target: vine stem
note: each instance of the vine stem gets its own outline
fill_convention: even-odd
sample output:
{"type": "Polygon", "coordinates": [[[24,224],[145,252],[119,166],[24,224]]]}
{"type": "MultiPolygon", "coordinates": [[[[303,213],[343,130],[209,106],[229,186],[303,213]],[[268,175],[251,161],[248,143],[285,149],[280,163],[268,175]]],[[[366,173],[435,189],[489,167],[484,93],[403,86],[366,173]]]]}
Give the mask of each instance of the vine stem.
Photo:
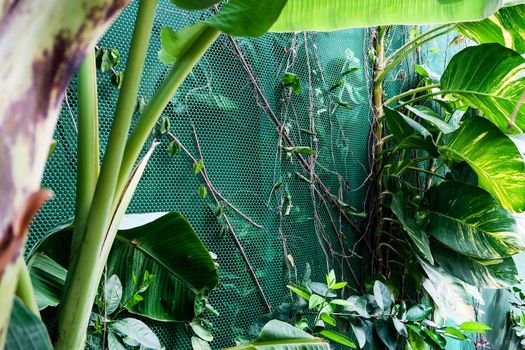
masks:
{"type": "MultiPolygon", "coordinates": [[[[277,118],[270,105],[265,95],[253,74],[242,52],[233,37],[227,36],[235,52],[247,74],[249,79],[253,86],[257,95],[261,98],[268,116],[275,126],[279,134],[283,136],[284,139],[289,147],[295,147],[295,145],[288,135],[282,131],[283,127],[277,118]]],[[[357,226],[349,217],[340,206],[337,200],[337,197],[332,194],[326,186],[316,174],[314,174],[315,181],[321,189],[339,211],[341,215],[356,232],[362,234],[361,230],[357,226]]],[[[296,153],[295,154],[300,164],[307,173],[309,173],[309,166],[305,159],[300,154],[296,153]]],[[[369,244],[367,248],[371,249],[369,244]]]]}
{"type": "MultiPolygon", "coordinates": [[[[211,191],[215,192],[217,196],[221,199],[221,201],[229,207],[235,212],[242,218],[255,227],[261,230],[263,227],[245,214],[243,213],[235,206],[224,197],[214,186],[209,178],[208,174],[201,172],[201,175],[205,183],[210,190],[211,191]]],[[[191,160],[193,164],[197,163],[198,161],[191,153],[181,142],[174,134],[168,131],[167,134],[170,138],[178,144],[184,152],[191,160]]]]}
{"type": "MultiPolygon", "coordinates": [[[[260,296],[263,301],[266,312],[271,312],[272,310],[271,306],[269,303],[260,283],[245,251],[244,247],[239,239],[236,234],[233,227],[225,212],[223,215],[225,222],[240,253],[242,258],[246,264],[250,275],[252,278],[255,284],[260,296]]],[[[203,172],[203,178],[210,189],[210,193],[212,197],[218,206],[221,204],[217,197],[210,184],[202,151],[196,129],[192,123],[192,129],[196,145],[199,155],[201,162],[202,160],[203,166],[200,172],[203,172]]]]}

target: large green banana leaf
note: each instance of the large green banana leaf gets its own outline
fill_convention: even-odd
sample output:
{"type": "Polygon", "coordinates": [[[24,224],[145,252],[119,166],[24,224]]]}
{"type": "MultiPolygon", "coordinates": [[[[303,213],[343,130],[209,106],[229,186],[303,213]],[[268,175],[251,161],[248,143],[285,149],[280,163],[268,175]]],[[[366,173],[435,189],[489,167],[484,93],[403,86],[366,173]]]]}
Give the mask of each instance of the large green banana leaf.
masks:
{"type": "Polygon", "coordinates": [[[492,288],[505,288],[517,284],[519,280],[517,269],[512,257],[502,259],[490,260],[479,260],[470,258],[437,243],[432,246],[432,252],[435,260],[441,268],[442,268],[449,274],[473,286],[492,288]]]}
{"type": "Polygon", "coordinates": [[[5,349],[8,350],[52,350],[53,348],[46,328],[43,322],[33,313],[28,309],[17,296],[14,301],[14,302],[7,334],[5,349]]]}
{"type": "Polygon", "coordinates": [[[479,187],[458,182],[445,181],[429,189],[425,196],[429,222],[427,232],[454,251],[478,259],[497,259],[511,256],[525,249],[525,244],[522,237],[518,232],[517,226],[514,218],[510,212],[502,208],[498,201],[487,191],[479,187]]]}
{"type": "Polygon", "coordinates": [[[499,200],[503,207],[514,212],[525,212],[525,164],[519,151],[513,142],[495,126],[484,118],[473,117],[468,120],[456,131],[444,137],[444,145],[439,147],[440,151],[444,157],[457,161],[466,161],[478,176],[478,183],[499,200]]]}
{"type": "Polygon", "coordinates": [[[250,343],[226,349],[227,350],[329,350],[330,348],[329,344],[320,339],[313,336],[287,323],[277,320],[271,320],[265,325],[256,339],[250,343]]]}
{"type": "Polygon", "coordinates": [[[521,54],[525,53],[525,5],[516,5],[518,6],[505,7],[501,9],[496,13],[483,21],[475,22],[463,23],[458,26],[458,31],[480,44],[489,43],[498,43],[512,49],[521,54]]]}
{"type": "Polygon", "coordinates": [[[357,27],[366,27],[391,24],[432,24],[471,21],[479,21],[495,13],[502,4],[502,0],[288,0],[281,14],[269,31],[276,32],[284,32],[308,30],[323,31],[329,31],[346,28],[357,27]]]}
{"type": "MultiPolygon", "coordinates": [[[[176,211],[171,213],[139,214],[125,216],[116,237],[108,262],[108,275],[117,274],[124,286],[122,300],[126,300],[131,296],[135,274],[139,284],[146,270],[156,276],[154,281],[142,295],[145,300],[127,310],[153,319],[168,321],[186,321],[194,318],[194,302],[196,294],[203,288],[214,289],[218,283],[217,267],[206,248],[186,219],[176,211]]],[[[52,232],[35,247],[31,256],[31,261],[48,262],[52,259],[64,268],[68,265],[72,230],[71,225],[52,232]],[[40,255],[45,254],[47,259],[40,255]]],[[[34,263],[29,267],[37,295],[45,296],[49,306],[55,304],[60,297],[58,293],[62,288],[64,281],[57,272],[57,266],[44,270],[41,263],[34,263]]],[[[43,303],[38,306],[46,307],[43,303]]]]}
{"type": "Polygon", "coordinates": [[[30,257],[28,265],[38,307],[41,310],[49,306],[55,306],[60,303],[61,295],[66,279],[67,271],[64,267],[46,255],[41,253],[36,253],[30,257]]]}
{"type": "Polygon", "coordinates": [[[469,104],[483,111],[486,118],[490,120],[505,133],[525,133],[525,106],[521,105],[516,119],[511,128],[509,126],[514,111],[525,88],[525,59],[513,50],[504,47],[499,44],[484,44],[467,48],[454,56],[448,65],[441,79],[441,90],[445,93],[451,93],[460,97],[469,104]]]}

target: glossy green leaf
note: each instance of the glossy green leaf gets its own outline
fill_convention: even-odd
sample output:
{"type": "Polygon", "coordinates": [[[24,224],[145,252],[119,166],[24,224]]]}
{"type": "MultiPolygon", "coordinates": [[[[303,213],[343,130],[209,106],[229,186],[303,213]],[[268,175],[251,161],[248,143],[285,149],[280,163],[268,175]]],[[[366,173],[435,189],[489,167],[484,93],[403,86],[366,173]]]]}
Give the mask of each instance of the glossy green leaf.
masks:
{"type": "Polygon", "coordinates": [[[386,310],[390,308],[394,301],[394,297],[388,287],[380,281],[376,280],[374,283],[373,290],[375,300],[381,310],[386,310]]]}
{"type": "Polygon", "coordinates": [[[440,349],[444,349],[446,345],[446,339],[442,336],[434,331],[433,331],[426,327],[424,327],[423,330],[424,332],[430,340],[436,344],[440,349]]]}
{"type": "Polygon", "coordinates": [[[310,30],[321,31],[329,31],[346,28],[398,24],[429,24],[459,22],[481,20],[497,11],[501,4],[501,0],[390,0],[386,3],[382,0],[289,0],[281,15],[270,30],[274,32],[284,32],[310,30]]]}
{"type": "Polygon", "coordinates": [[[190,326],[195,334],[201,339],[205,341],[209,342],[213,340],[213,336],[210,330],[209,330],[205,327],[199,322],[194,320],[190,324],[190,326]]]}
{"type": "Polygon", "coordinates": [[[452,182],[446,181],[429,189],[425,196],[428,213],[429,224],[426,231],[442,243],[459,253],[478,259],[497,259],[511,256],[525,249],[525,243],[519,232],[513,215],[502,207],[492,195],[482,188],[459,182],[452,182]]]}
{"type": "Polygon", "coordinates": [[[395,150],[404,149],[423,149],[437,156],[436,147],[432,140],[432,136],[428,130],[418,123],[399,112],[385,106],[385,118],[387,127],[394,137],[395,143],[395,150]]]}
{"type": "Polygon", "coordinates": [[[499,200],[503,207],[514,212],[525,212],[525,164],[521,155],[515,144],[497,128],[488,121],[482,118],[470,118],[457,131],[444,137],[444,145],[439,148],[443,156],[458,161],[466,161],[478,176],[479,185],[483,187],[499,200]]]}
{"type": "Polygon", "coordinates": [[[287,0],[274,0],[270,1],[250,0],[231,0],[222,6],[218,13],[211,17],[206,23],[230,35],[237,36],[257,37],[265,34],[278,18],[287,0]]]}
{"type": "Polygon", "coordinates": [[[130,338],[144,347],[151,349],[161,349],[161,344],[157,337],[147,325],[143,322],[139,320],[132,318],[125,318],[116,321],[110,324],[111,330],[123,336],[130,338]]]}
{"type": "Polygon", "coordinates": [[[525,88],[525,59],[514,51],[497,44],[484,44],[467,48],[454,56],[448,65],[441,79],[441,90],[445,93],[451,93],[462,98],[466,103],[483,111],[486,118],[490,120],[505,133],[525,133],[525,105],[521,106],[515,122],[509,127],[513,113],[525,88]]]}
{"type": "Polygon", "coordinates": [[[393,324],[397,332],[404,337],[408,338],[408,332],[406,327],[403,322],[398,319],[394,317],[393,319],[392,317],[393,324]]]}
{"type": "Polygon", "coordinates": [[[355,344],[347,337],[345,335],[332,331],[328,330],[324,330],[320,332],[320,334],[330,340],[348,347],[352,348],[356,348],[355,344]]]}
{"type": "Polygon", "coordinates": [[[143,294],[144,300],[136,305],[129,308],[130,312],[139,314],[156,320],[173,321],[191,320],[194,315],[194,299],[201,289],[207,287],[210,291],[218,285],[218,277],[217,268],[208,251],[189,223],[180,213],[172,212],[158,217],[154,220],[144,224],[148,217],[144,215],[127,215],[118,233],[108,261],[108,274],[117,274],[120,278],[124,287],[122,300],[128,300],[133,294],[133,275],[142,277],[147,270],[156,277],[153,282],[143,294]],[[126,230],[127,223],[130,228],[126,230]]]}
{"type": "Polygon", "coordinates": [[[187,10],[198,10],[208,8],[215,4],[216,3],[221,2],[217,0],[172,0],[170,1],[179,7],[180,7],[187,10]]]}
{"type": "Polygon", "coordinates": [[[483,21],[463,23],[458,27],[458,31],[480,44],[491,43],[498,43],[511,49],[521,54],[525,53],[525,5],[517,5],[515,6],[505,7],[501,9],[493,15],[483,21]]]}
{"type": "Polygon", "coordinates": [[[265,325],[256,339],[250,343],[230,348],[227,350],[289,350],[293,349],[310,350],[330,350],[329,344],[322,339],[314,337],[311,335],[285,322],[277,320],[272,320],[265,325]]]}
{"type": "Polygon", "coordinates": [[[67,270],[46,255],[39,253],[31,257],[28,264],[28,267],[37,303],[40,310],[44,309],[49,306],[57,306],[60,302],[63,288],[67,274],[67,270]]]}
{"type": "Polygon", "coordinates": [[[11,316],[7,333],[5,348],[7,350],[52,350],[53,348],[46,328],[43,322],[25,306],[21,300],[17,297],[15,297],[14,304],[11,312],[11,316]]]}
{"type": "Polygon", "coordinates": [[[193,336],[191,339],[192,349],[195,350],[211,350],[209,343],[197,337],[193,336]]]}
{"type": "Polygon", "coordinates": [[[435,126],[438,130],[444,134],[448,134],[456,130],[459,126],[454,127],[450,125],[446,122],[435,112],[429,108],[424,106],[417,105],[412,107],[408,105],[405,108],[413,113],[417,116],[435,126]]]}
{"type": "MultiPolygon", "coordinates": [[[[194,300],[199,291],[206,287],[210,291],[218,285],[218,275],[217,268],[208,251],[185,218],[179,213],[171,212],[169,213],[139,214],[127,215],[121,224],[108,260],[108,275],[118,275],[123,286],[123,301],[129,300],[132,296],[135,283],[133,276],[144,276],[146,270],[155,276],[153,282],[142,295],[144,300],[133,306],[128,306],[128,311],[158,320],[169,321],[188,321],[194,318],[194,300]]],[[[37,246],[32,254],[45,252],[56,261],[68,265],[71,240],[72,227],[67,225],[64,229],[54,231],[37,246]]],[[[60,284],[53,287],[60,289],[60,284]]]]}
{"type": "Polygon", "coordinates": [[[110,331],[109,330],[107,338],[108,350],[127,350],[127,348],[122,343],[119,338],[114,332],[110,331]]]}
{"type": "Polygon", "coordinates": [[[403,194],[399,192],[393,195],[391,204],[390,205],[391,210],[403,226],[403,228],[421,255],[431,263],[434,261],[431,251],[427,234],[420,228],[412,217],[406,215],[406,206],[403,194]]]}
{"type": "Polygon", "coordinates": [[[474,333],[483,333],[486,331],[490,331],[492,327],[490,327],[485,324],[479,322],[469,321],[471,322],[466,322],[462,323],[459,327],[463,332],[474,333]]]}
{"type": "Polygon", "coordinates": [[[419,304],[412,306],[407,312],[406,318],[408,322],[409,321],[414,322],[421,321],[427,318],[431,315],[433,310],[430,306],[422,304],[419,304]]]}
{"type": "Polygon", "coordinates": [[[504,288],[516,284],[519,280],[517,270],[514,262],[512,258],[507,258],[495,260],[476,260],[460,254],[443,246],[437,244],[432,247],[432,251],[435,259],[438,265],[450,274],[471,285],[476,286],[483,286],[489,288],[504,288]]]}
{"type": "Polygon", "coordinates": [[[367,341],[367,332],[371,333],[369,328],[367,326],[361,319],[357,318],[353,319],[350,319],[350,324],[355,337],[358,343],[359,348],[362,349],[365,345],[367,341]]]}

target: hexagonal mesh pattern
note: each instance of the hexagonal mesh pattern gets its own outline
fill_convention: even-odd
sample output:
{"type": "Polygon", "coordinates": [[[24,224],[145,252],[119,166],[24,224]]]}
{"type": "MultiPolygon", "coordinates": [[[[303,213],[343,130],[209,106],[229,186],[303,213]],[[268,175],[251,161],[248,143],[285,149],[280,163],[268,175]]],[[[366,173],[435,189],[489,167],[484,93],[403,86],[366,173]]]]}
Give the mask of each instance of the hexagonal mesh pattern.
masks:
{"type": "MultiPolygon", "coordinates": [[[[296,144],[316,148],[318,156],[315,171],[331,193],[353,206],[362,209],[368,165],[367,155],[370,111],[370,72],[368,54],[370,33],[365,29],[328,33],[270,34],[258,39],[237,39],[236,44],[246,59],[247,67],[243,66],[230,40],[223,34],[195,68],[164,112],[171,120],[171,130],[195,158],[199,157],[191,125],[197,130],[205,164],[213,186],[233,205],[264,228],[256,228],[229,208],[225,211],[271,306],[275,307],[291,298],[284,285],[302,276],[306,263],[312,266],[312,280],[322,280],[328,268],[339,270],[346,264],[342,256],[350,253],[358,237],[343,221],[325,194],[313,192],[308,181],[310,174],[302,169],[295,158],[288,159],[281,146],[283,142],[270,115],[274,113],[283,129],[296,144]],[[282,86],[281,79],[286,71],[299,76],[303,92],[298,96],[282,86]],[[254,88],[250,73],[260,86],[271,110],[254,88]],[[355,67],[360,69],[342,76],[343,71],[355,67]],[[290,214],[285,216],[289,197],[291,201],[290,214]],[[341,78],[343,86],[335,86],[341,78]]],[[[220,236],[221,225],[211,212],[212,198],[200,199],[196,193],[202,181],[193,171],[191,163],[186,155],[169,157],[165,149],[169,139],[164,135],[148,166],[128,212],[139,213],[177,210],[186,215],[209,250],[217,254],[220,266],[221,286],[212,294],[211,303],[222,315],[213,318],[215,338],[213,348],[232,346],[235,335],[248,332],[250,325],[265,312],[264,303],[231,234],[220,236]]],[[[55,198],[46,205],[34,222],[28,242],[29,249],[50,229],[73,215],[75,198],[77,93],[75,78],[69,89],[56,130],[57,148],[46,168],[43,185],[54,190],[55,198]]],[[[164,25],[179,28],[210,15],[202,12],[184,12],[172,6],[168,0],[161,0],[157,12],[139,96],[150,98],[170,68],[157,60],[157,52],[160,48],[159,31],[164,25]]],[[[125,67],[137,6],[136,0],[124,10],[99,44],[118,49],[121,57],[120,67],[125,67]]],[[[101,149],[102,153],[109,134],[118,92],[111,84],[109,76],[99,72],[99,102],[101,149]]],[[[167,349],[189,349],[190,332],[183,324],[149,322],[167,349]]],[[[363,277],[367,267],[364,259],[355,256],[349,259],[358,278],[363,277]]]]}

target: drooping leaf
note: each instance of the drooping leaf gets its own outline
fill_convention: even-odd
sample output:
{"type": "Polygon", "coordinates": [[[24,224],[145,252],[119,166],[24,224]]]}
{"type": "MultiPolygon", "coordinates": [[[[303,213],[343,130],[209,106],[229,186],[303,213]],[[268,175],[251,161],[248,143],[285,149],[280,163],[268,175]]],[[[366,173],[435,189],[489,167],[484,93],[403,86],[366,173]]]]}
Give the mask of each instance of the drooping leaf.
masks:
{"type": "Polygon", "coordinates": [[[216,3],[221,2],[217,0],[171,0],[171,2],[180,7],[187,10],[199,10],[211,7],[213,5],[216,3]]]}
{"type": "Polygon", "coordinates": [[[521,105],[515,122],[509,127],[513,113],[525,88],[525,59],[514,51],[497,44],[484,44],[467,48],[454,56],[448,65],[441,79],[441,90],[445,93],[451,93],[460,97],[471,106],[481,109],[484,113],[486,118],[499,127],[503,133],[525,133],[525,106],[521,105]]]}
{"type": "Polygon", "coordinates": [[[46,328],[44,324],[33,312],[28,309],[18,297],[15,297],[14,304],[11,312],[11,316],[7,333],[5,348],[7,350],[52,350],[53,348],[46,328]]]}
{"type": "Polygon", "coordinates": [[[392,201],[390,206],[393,213],[401,223],[405,231],[421,255],[431,263],[435,262],[434,261],[431,251],[427,234],[420,228],[414,219],[405,214],[406,206],[403,194],[400,192],[393,195],[392,201]]]}
{"type": "Polygon", "coordinates": [[[395,328],[398,333],[404,337],[408,338],[408,332],[403,322],[396,318],[393,318],[392,320],[395,328]]]}
{"type": "Polygon", "coordinates": [[[314,337],[311,335],[285,322],[277,320],[271,320],[265,325],[256,339],[250,343],[226,349],[224,350],[287,350],[291,349],[312,350],[330,350],[329,344],[322,339],[314,337]]]}
{"type": "Polygon", "coordinates": [[[159,60],[163,63],[171,65],[175,63],[175,61],[183,55],[199,37],[203,33],[206,28],[206,24],[202,22],[199,22],[183,28],[178,31],[176,31],[168,27],[162,28],[160,32],[161,44],[161,48],[158,53],[159,60]]]}
{"type": "Polygon", "coordinates": [[[426,208],[429,212],[427,232],[444,244],[459,253],[478,259],[497,259],[511,256],[525,249],[525,243],[519,233],[513,215],[502,207],[492,195],[482,188],[458,182],[445,181],[429,189],[425,195],[426,203],[426,208]]]}
{"type": "Polygon", "coordinates": [[[367,339],[367,331],[370,331],[369,330],[366,325],[361,319],[357,318],[353,319],[350,319],[350,324],[353,332],[358,343],[359,348],[361,349],[365,346],[367,339]]]}
{"type": "MultiPolygon", "coordinates": [[[[133,286],[142,281],[135,282],[133,276],[144,276],[146,270],[155,276],[154,281],[142,295],[144,300],[133,306],[128,306],[128,311],[154,319],[169,321],[190,321],[194,315],[194,299],[201,289],[207,287],[211,291],[218,283],[217,267],[205,247],[184,217],[180,213],[173,213],[137,214],[126,216],[116,237],[108,262],[108,275],[117,274],[123,285],[123,301],[129,300],[133,294],[133,286]]],[[[61,231],[55,231],[40,243],[33,254],[43,251],[51,255],[53,259],[61,259],[68,264],[72,230],[70,225],[61,231]]],[[[62,291],[63,280],[52,287],[62,291]]]]}
{"type": "Polygon", "coordinates": [[[430,154],[437,155],[437,150],[435,145],[432,140],[432,136],[428,130],[418,123],[397,111],[387,107],[385,107],[385,118],[387,127],[394,137],[395,143],[395,150],[402,149],[423,149],[430,153],[430,154]]]}
{"type": "Polygon", "coordinates": [[[393,295],[387,286],[380,281],[376,280],[373,287],[373,291],[376,302],[381,310],[386,310],[390,308],[394,301],[394,297],[393,295]]]}
{"type": "Polygon", "coordinates": [[[493,15],[483,21],[462,23],[456,29],[479,44],[492,43],[498,43],[511,49],[521,54],[525,53],[525,5],[514,5],[516,6],[503,7],[493,15]]]}
{"type": "Polygon", "coordinates": [[[210,330],[209,330],[205,327],[199,322],[194,320],[190,324],[190,326],[195,334],[201,339],[205,341],[209,342],[213,340],[213,336],[210,330]]]}
{"type": "Polygon", "coordinates": [[[137,224],[132,224],[129,229],[121,229],[118,233],[108,261],[108,273],[118,275],[123,283],[124,287],[122,300],[126,300],[132,296],[133,276],[143,276],[146,270],[155,276],[155,280],[143,294],[144,300],[128,310],[135,313],[159,320],[174,321],[191,320],[193,316],[193,306],[195,297],[203,287],[207,287],[211,291],[217,286],[218,280],[217,268],[208,251],[186,219],[180,213],[170,212],[150,222],[144,224],[146,217],[142,215],[129,215],[124,222],[134,220],[137,224]]]}
{"type": "Polygon", "coordinates": [[[432,248],[432,252],[436,261],[445,271],[465,282],[474,286],[483,286],[489,288],[504,288],[516,284],[519,280],[517,270],[514,262],[512,258],[506,258],[494,260],[476,260],[456,252],[436,243],[432,248]]]}
{"type": "Polygon", "coordinates": [[[335,342],[351,348],[356,348],[355,344],[347,337],[345,335],[329,330],[324,330],[320,332],[320,336],[321,335],[335,342]]]}
{"type": "Polygon", "coordinates": [[[525,211],[525,164],[521,155],[515,144],[497,128],[488,121],[482,118],[470,118],[458,130],[444,137],[444,145],[439,148],[443,156],[458,161],[466,161],[478,176],[479,185],[483,187],[499,200],[503,207],[514,212],[520,212],[525,211]]]}
{"type": "Polygon", "coordinates": [[[219,12],[209,19],[207,23],[230,35],[236,36],[257,37],[265,34],[268,30],[278,18],[287,0],[259,1],[261,0],[231,0],[223,5],[219,12]]]}
{"type": "Polygon", "coordinates": [[[119,339],[119,338],[114,332],[110,331],[109,330],[107,338],[108,350],[126,350],[127,348],[122,343],[119,339]]]}
{"type": "Polygon", "coordinates": [[[66,277],[67,271],[60,265],[52,259],[41,253],[39,253],[32,256],[28,264],[28,268],[30,272],[31,279],[35,293],[35,297],[40,310],[44,309],[49,306],[55,306],[60,303],[62,292],[66,277]]]}
{"type": "Polygon", "coordinates": [[[116,321],[110,324],[110,328],[115,332],[123,336],[128,337],[145,347],[151,349],[160,349],[161,345],[159,340],[153,331],[143,322],[139,320],[131,318],[125,318],[116,321]]]}
{"type": "Polygon", "coordinates": [[[435,112],[429,108],[424,106],[417,105],[412,107],[408,105],[405,108],[413,113],[420,118],[425,120],[440,130],[443,134],[447,134],[452,132],[456,130],[459,126],[454,127],[450,125],[446,122],[435,112]]]}
{"type": "Polygon", "coordinates": [[[386,3],[382,0],[289,0],[288,1],[279,18],[271,28],[272,32],[285,32],[309,30],[322,31],[329,31],[346,28],[398,24],[429,24],[459,22],[480,20],[497,11],[502,2],[498,0],[391,0],[386,3]]]}

